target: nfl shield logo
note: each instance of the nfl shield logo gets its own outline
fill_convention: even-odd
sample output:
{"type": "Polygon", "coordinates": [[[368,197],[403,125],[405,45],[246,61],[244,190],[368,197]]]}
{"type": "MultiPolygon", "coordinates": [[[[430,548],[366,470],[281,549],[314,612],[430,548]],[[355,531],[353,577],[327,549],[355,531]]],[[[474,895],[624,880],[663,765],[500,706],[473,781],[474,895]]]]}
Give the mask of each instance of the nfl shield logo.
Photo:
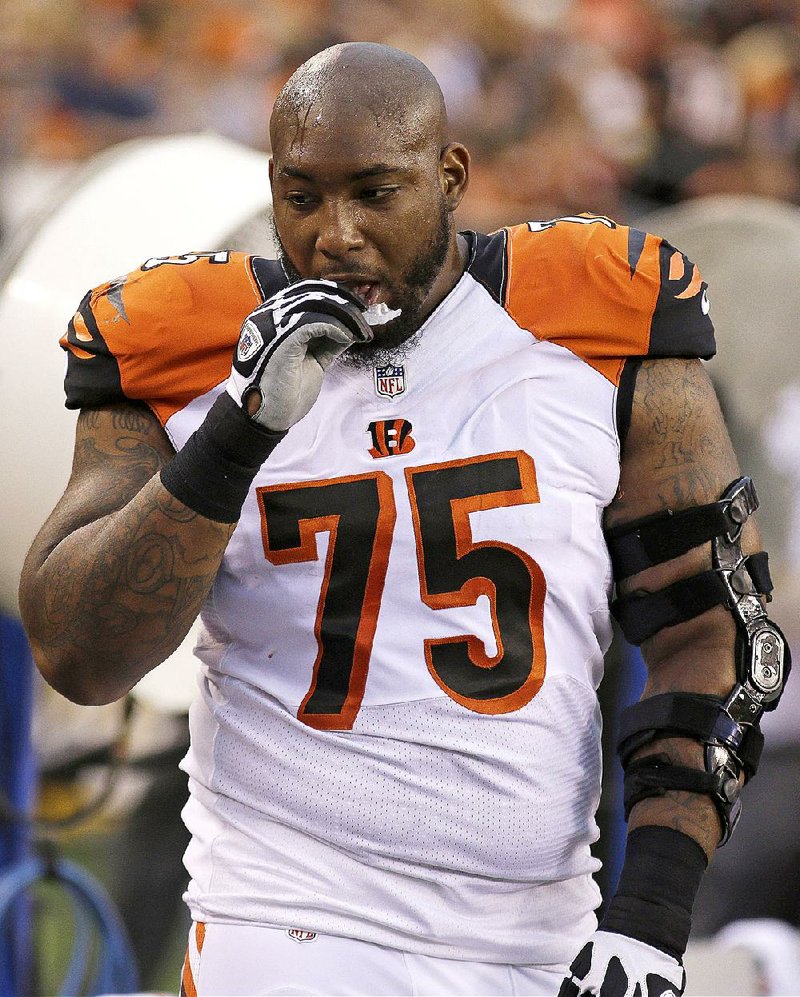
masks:
{"type": "Polygon", "coordinates": [[[391,398],[402,394],[406,388],[405,373],[404,366],[389,365],[374,368],[374,379],[376,392],[379,396],[391,398]]]}
{"type": "Polygon", "coordinates": [[[247,319],[241,332],[237,348],[237,359],[241,362],[246,362],[253,358],[263,345],[263,339],[256,325],[251,321],[247,319]]]}

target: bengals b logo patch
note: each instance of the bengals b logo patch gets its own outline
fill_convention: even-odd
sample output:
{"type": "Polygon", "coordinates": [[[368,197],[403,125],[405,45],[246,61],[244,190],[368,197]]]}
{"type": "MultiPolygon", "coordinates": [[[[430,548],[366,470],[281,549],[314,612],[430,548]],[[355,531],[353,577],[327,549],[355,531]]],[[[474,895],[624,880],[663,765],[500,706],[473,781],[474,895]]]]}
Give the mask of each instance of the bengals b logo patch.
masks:
{"type": "Polygon", "coordinates": [[[370,423],[368,428],[372,441],[372,446],[369,451],[373,458],[382,458],[411,452],[415,446],[415,441],[411,435],[412,424],[403,418],[393,420],[383,420],[370,423]]]}

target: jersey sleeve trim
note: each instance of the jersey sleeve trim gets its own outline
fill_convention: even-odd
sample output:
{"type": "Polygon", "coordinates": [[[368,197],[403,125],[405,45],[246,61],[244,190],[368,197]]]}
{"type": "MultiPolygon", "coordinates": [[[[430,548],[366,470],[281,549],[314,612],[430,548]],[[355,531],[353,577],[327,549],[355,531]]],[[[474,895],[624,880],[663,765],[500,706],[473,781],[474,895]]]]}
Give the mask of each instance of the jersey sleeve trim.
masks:
{"type": "Polygon", "coordinates": [[[251,257],[250,266],[253,278],[261,294],[263,301],[270,297],[278,291],[283,289],[291,283],[280,261],[261,257],[251,257]]]}
{"type": "Polygon", "coordinates": [[[631,423],[633,404],[637,375],[642,362],[640,358],[628,358],[624,363],[619,379],[616,397],[615,416],[620,452],[622,454],[631,423]]]}
{"type": "Polygon", "coordinates": [[[60,340],[60,345],[68,353],[64,384],[66,398],[65,404],[68,409],[78,409],[83,407],[117,403],[126,400],[122,386],[119,365],[105,341],[91,308],[92,292],[88,292],[82,300],[74,317],[70,320],[66,334],[60,340]]]}
{"type": "Polygon", "coordinates": [[[713,324],[709,316],[707,285],[702,279],[698,267],[663,238],[659,247],[659,265],[660,277],[659,292],[651,324],[648,357],[680,357],[710,359],[716,352],[713,324]]]}

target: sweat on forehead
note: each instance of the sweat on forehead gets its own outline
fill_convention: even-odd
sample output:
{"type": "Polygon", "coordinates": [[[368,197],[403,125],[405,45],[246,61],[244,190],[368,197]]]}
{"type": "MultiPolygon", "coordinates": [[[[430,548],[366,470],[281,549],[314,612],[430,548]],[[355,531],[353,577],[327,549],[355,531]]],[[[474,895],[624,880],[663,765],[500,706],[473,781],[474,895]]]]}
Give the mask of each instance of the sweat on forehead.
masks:
{"type": "Polygon", "coordinates": [[[322,125],[333,126],[336,121],[364,116],[378,126],[403,126],[408,138],[430,138],[440,145],[446,141],[447,120],[443,97],[436,79],[424,64],[406,52],[383,45],[368,43],[346,43],[323,50],[298,68],[277,95],[270,122],[270,133],[273,150],[279,144],[285,129],[310,128],[322,125]]]}

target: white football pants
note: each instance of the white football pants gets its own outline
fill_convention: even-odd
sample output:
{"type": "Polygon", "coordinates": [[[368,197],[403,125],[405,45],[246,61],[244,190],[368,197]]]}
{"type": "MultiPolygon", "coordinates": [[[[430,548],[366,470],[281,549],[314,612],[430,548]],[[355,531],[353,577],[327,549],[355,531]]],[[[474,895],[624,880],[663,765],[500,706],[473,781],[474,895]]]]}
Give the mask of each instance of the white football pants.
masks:
{"type": "Polygon", "coordinates": [[[186,997],[220,997],[224,995],[298,995],[472,995],[529,995],[533,997],[555,997],[567,968],[562,966],[536,967],[469,962],[418,955],[358,940],[303,931],[245,925],[215,923],[195,924],[191,928],[180,993],[186,997]]]}

